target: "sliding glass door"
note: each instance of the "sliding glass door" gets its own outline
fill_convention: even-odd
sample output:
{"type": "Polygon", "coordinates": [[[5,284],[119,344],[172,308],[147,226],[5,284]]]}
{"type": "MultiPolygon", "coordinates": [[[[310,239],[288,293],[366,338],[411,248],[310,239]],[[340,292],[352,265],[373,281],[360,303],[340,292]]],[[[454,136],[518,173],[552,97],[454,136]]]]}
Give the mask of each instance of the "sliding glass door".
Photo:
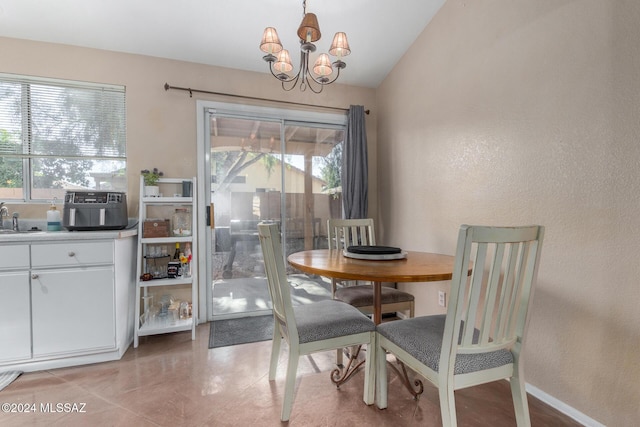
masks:
{"type": "MultiPolygon", "coordinates": [[[[286,254],[303,250],[326,247],[326,222],[329,217],[341,217],[340,176],[342,146],[345,132],[343,115],[311,114],[293,114],[280,110],[255,109],[251,111],[238,111],[226,105],[226,108],[206,108],[205,112],[204,153],[207,187],[205,196],[211,219],[211,226],[206,228],[208,248],[207,284],[211,290],[207,292],[209,320],[270,313],[271,305],[257,233],[257,224],[263,220],[281,223],[286,254]]],[[[308,283],[300,280],[300,293],[294,293],[294,303],[305,303],[331,296],[327,289],[322,288],[323,284],[308,283]]]]}

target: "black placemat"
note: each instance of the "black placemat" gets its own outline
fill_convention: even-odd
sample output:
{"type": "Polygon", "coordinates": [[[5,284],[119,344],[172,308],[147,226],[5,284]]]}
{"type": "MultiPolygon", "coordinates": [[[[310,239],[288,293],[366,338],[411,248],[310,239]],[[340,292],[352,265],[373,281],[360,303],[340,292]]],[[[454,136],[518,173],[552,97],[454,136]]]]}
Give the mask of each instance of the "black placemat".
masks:
{"type": "Polygon", "coordinates": [[[347,247],[347,251],[351,253],[369,255],[385,255],[396,254],[401,253],[401,248],[386,246],[374,245],[369,246],[351,246],[347,247]]]}

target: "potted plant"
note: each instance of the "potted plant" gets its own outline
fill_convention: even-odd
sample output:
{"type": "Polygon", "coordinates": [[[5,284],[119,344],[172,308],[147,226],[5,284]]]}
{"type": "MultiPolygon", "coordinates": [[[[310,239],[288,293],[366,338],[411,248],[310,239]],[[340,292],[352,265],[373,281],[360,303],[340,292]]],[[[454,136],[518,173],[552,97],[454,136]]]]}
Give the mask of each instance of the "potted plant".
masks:
{"type": "Polygon", "coordinates": [[[163,172],[159,171],[157,168],[153,168],[151,171],[147,169],[141,171],[141,173],[144,178],[144,185],[145,183],[144,192],[144,196],[149,197],[158,197],[159,193],[159,188],[157,185],[158,180],[163,176],[163,172]]]}

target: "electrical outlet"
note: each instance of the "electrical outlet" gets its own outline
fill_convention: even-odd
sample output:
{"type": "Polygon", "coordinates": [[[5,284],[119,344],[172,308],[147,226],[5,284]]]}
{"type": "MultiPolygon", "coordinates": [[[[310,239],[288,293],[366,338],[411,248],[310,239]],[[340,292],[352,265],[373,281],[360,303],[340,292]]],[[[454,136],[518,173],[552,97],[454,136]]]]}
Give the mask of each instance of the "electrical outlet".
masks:
{"type": "Polygon", "coordinates": [[[443,291],[439,291],[438,294],[438,300],[439,306],[444,307],[446,307],[446,293],[443,291]]]}

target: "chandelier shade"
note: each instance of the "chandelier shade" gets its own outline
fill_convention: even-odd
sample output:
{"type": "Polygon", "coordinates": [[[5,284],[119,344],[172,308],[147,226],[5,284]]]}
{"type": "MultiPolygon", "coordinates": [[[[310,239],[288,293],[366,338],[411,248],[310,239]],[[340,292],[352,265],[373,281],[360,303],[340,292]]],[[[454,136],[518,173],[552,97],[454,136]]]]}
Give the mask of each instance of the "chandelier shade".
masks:
{"type": "Polygon", "coordinates": [[[314,65],[313,70],[315,74],[324,77],[330,75],[333,71],[331,65],[330,59],[328,55],[323,53],[319,56],[314,65]]]}
{"type": "Polygon", "coordinates": [[[293,68],[288,50],[283,48],[282,44],[274,27],[265,28],[259,48],[268,55],[262,57],[268,63],[271,74],[281,81],[283,90],[290,91],[300,82],[300,90],[304,91],[308,87],[315,93],[321,93],[324,86],[335,82],[346,65],[342,58],[352,53],[345,32],[337,32],[334,37],[329,50],[329,54],[337,58],[333,63],[327,53],[320,54],[310,68],[311,54],[316,51],[315,42],[321,39],[321,33],[317,17],[314,13],[306,13],[306,1],[303,1],[303,18],[297,32],[300,43],[300,65],[297,73],[293,76],[289,75],[293,68]],[[336,71],[335,76],[329,77],[336,71]]]}
{"type": "Polygon", "coordinates": [[[306,13],[298,29],[297,33],[300,39],[308,43],[316,42],[321,38],[321,34],[317,18],[315,14],[311,13],[306,13]]]}
{"type": "Polygon", "coordinates": [[[283,48],[283,47],[277,33],[276,29],[272,27],[265,28],[260,46],[260,48],[264,53],[272,54],[280,52],[283,48]]]}
{"type": "Polygon", "coordinates": [[[347,38],[346,33],[342,32],[335,33],[335,35],[329,51],[330,54],[339,58],[349,55],[351,52],[347,38]]]}
{"type": "Polygon", "coordinates": [[[289,53],[287,49],[282,49],[279,53],[277,57],[277,61],[274,63],[273,68],[282,73],[287,73],[293,70],[293,66],[292,66],[289,53]]]}

